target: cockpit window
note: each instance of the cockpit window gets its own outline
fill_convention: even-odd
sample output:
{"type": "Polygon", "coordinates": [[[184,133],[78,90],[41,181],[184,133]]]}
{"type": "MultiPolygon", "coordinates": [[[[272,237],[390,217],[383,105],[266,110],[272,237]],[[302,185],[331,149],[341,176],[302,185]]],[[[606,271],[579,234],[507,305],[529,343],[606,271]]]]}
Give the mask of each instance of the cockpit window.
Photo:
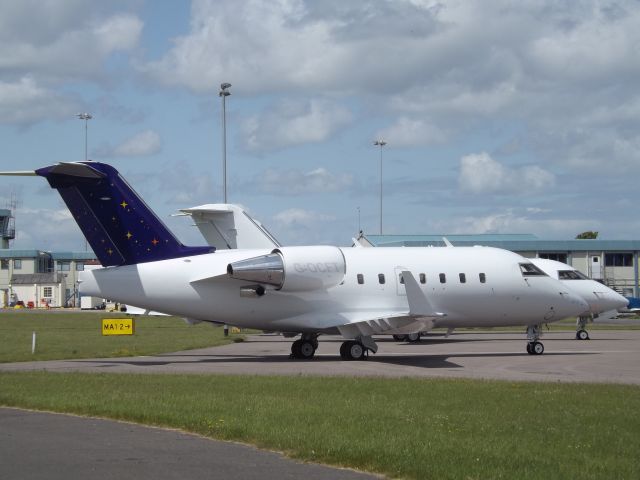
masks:
{"type": "Polygon", "coordinates": [[[540,269],[532,263],[520,263],[520,268],[523,276],[547,276],[547,274],[545,273],[540,269]]]}
{"type": "Polygon", "coordinates": [[[562,270],[557,272],[560,280],[585,280],[589,278],[577,270],[562,270]]]}

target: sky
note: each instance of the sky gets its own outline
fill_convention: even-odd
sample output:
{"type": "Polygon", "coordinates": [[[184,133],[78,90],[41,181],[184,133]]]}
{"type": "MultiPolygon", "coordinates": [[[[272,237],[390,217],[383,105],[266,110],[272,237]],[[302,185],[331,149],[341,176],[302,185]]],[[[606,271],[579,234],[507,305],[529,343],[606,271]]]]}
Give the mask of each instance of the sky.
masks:
{"type": "MultiPolygon", "coordinates": [[[[286,245],[321,244],[349,245],[360,228],[367,234],[380,234],[380,160],[382,155],[383,234],[532,233],[544,239],[568,239],[585,230],[598,231],[603,239],[638,239],[638,190],[640,167],[640,3],[636,1],[558,1],[300,0],[110,0],[0,0],[0,170],[30,170],[60,162],[85,160],[85,123],[75,115],[88,111],[88,158],[115,166],[184,243],[196,246],[205,242],[187,218],[170,216],[181,208],[222,201],[222,104],[218,93],[222,82],[233,84],[226,100],[228,200],[244,207],[286,245]]],[[[83,251],[85,241],[56,192],[42,178],[0,177],[0,209],[17,197],[16,238],[11,248],[83,251]]]]}

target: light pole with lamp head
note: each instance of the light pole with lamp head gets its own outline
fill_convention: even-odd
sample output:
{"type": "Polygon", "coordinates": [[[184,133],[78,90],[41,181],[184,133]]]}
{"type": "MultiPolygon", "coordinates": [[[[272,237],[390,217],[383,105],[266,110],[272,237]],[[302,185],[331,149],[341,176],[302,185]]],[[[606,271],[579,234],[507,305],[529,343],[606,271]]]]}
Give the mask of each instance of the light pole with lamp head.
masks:
{"type": "MultiPolygon", "coordinates": [[[[84,112],[86,113],[79,113],[75,116],[80,119],[85,121],[85,161],[88,161],[88,120],[92,119],[93,118],[91,114],[84,112]]],[[[88,243],[86,237],[85,240],[85,251],[88,251],[88,243]]]]}
{"type": "Polygon", "coordinates": [[[380,219],[379,234],[382,235],[382,229],[383,207],[383,187],[382,164],[382,148],[388,143],[381,139],[374,141],[374,145],[380,147],[380,219]]]}
{"type": "Polygon", "coordinates": [[[80,119],[85,121],[85,161],[88,161],[88,151],[87,149],[88,143],[87,144],[88,139],[88,120],[92,119],[93,118],[91,114],[87,113],[80,113],[75,116],[80,119]]]}
{"type": "Polygon", "coordinates": [[[222,99],[222,145],[223,167],[223,195],[224,203],[227,204],[227,178],[226,155],[226,97],[232,94],[228,89],[233,85],[225,82],[220,85],[220,90],[219,95],[222,99]]]}
{"type": "MultiPolygon", "coordinates": [[[[223,202],[227,204],[227,179],[226,156],[226,97],[232,94],[228,90],[232,85],[226,82],[220,85],[219,95],[222,100],[222,145],[223,167],[223,202]]],[[[225,337],[229,335],[229,329],[226,323],[224,325],[224,335],[225,337]]]]}

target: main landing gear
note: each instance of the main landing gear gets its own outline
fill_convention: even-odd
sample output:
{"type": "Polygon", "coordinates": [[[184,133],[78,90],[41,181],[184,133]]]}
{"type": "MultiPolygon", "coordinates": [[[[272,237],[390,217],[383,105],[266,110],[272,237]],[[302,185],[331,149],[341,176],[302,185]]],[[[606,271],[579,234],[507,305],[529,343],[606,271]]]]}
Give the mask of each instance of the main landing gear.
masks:
{"type": "Polygon", "coordinates": [[[576,329],[576,340],[590,340],[589,335],[586,330],[586,326],[589,321],[593,321],[592,317],[588,316],[581,316],[577,318],[576,329]]]}
{"type": "Polygon", "coordinates": [[[293,342],[291,347],[291,351],[290,358],[299,359],[311,359],[313,358],[318,347],[318,341],[317,339],[318,335],[310,334],[303,334],[301,338],[293,342]]]}
{"type": "Polygon", "coordinates": [[[541,355],[544,351],[544,347],[542,343],[538,341],[541,335],[541,325],[539,324],[537,325],[531,325],[527,327],[527,339],[528,341],[526,349],[528,354],[533,355],[541,355]]]}
{"type": "Polygon", "coordinates": [[[343,360],[362,360],[367,357],[370,350],[375,354],[379,348],[371,336],[362,336],[355,340],[348,340],[343,343],[340,348],[340,355],[343,360]]]}
{"type": "Polygon", "coordinates": [[[340,348],[340,355],[342,359],[347,360],[360,360],[364,359],[367,351],[365,347],[361,343],[354,340],[344,341],[340,348]]]}
{"type": "Polygon", "coordinates": [[[416,343],[420,342],[421,338],[421,333],[419,332],[413,332],[415,333],[407,334],[396,334],[392,335],[393,339],[397,341],[406,341],[412,343],[416,343]]]}
{"type": "MultiPolygon", "coordinates": [[[[348,340],[342,343],[340,350],[340,355],[343,360],[361,360],[367,357],[369,351],[376,353],[378,349],[376,342],[369,336],[363,336],[353,340],[348,340]]],[[[318,334],[303,334],[300,339],[295,340],[292,344],[290,358],[307,360],[313,358],[318,347],[318,334]]]]}

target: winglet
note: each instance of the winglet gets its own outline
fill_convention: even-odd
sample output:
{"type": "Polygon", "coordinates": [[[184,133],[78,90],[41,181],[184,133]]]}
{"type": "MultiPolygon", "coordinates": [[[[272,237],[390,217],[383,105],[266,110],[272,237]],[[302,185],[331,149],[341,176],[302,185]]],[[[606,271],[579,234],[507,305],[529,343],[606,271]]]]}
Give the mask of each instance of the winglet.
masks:
{"type": "Polygon", "coordinates": [[[403,269],[402,272],[402,276],[404,281],[407,298],[409,305],[409,314],[414,316],[437,317],[443,317],[447,314],[436,312],[431,303],[419,286],[414,276],[409,270],[403,269]]]}

